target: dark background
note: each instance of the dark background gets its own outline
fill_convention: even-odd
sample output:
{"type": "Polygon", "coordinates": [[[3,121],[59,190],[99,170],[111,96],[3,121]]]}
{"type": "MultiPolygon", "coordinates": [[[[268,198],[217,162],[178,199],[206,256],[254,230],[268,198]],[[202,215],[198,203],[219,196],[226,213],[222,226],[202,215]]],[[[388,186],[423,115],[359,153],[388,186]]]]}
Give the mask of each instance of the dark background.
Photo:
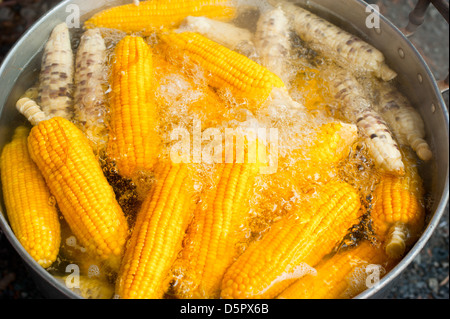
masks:
{"type": "MultiPolygon", "coordinates": [[[[430,241],[402,275],[387,297],[391,299],[449,299],[449,209],[447,204],[446,211],[430,241]]],[[[29,26],[52,7],[61,1],[55,0],[48,1],[36,0],[0,0],[0,64],[11,47],[29,26]]],[[[437,79],[442,79],[447,75],[449,63],[449,26],[432,6],[427,13],[425,23],[411,39],[421,53],[437,79]]],[[[0,230],[0,299],[34,299],[43,298],[27,272],[20,258],[0,230]]],[[[415,5],[417,0],[369,0],[368,3],[379,5],[381,13],[400,27],[406,26],[408,19],[408,15],[415,5]]],[[[448,92],[444,97],[448,106],[448,92]]]]}

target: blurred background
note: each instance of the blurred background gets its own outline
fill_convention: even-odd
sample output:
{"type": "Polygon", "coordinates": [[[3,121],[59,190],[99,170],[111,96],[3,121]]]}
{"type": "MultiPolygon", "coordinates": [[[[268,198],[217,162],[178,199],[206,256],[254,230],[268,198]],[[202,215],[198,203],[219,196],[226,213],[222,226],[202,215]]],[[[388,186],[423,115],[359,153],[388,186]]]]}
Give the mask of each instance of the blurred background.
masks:
{"type": "MultiPolygon", "coordinates": [[[[449,208],[447,204],[445,213],[432,237],[425,247],[402,275],[387,297],[389,299],[449,299],[449,208]]],[[[61,0],[0,0],[0,64],[12,46],[25,31],[40,17],[61,0]]],[[[410,39],[422,55],[437,79],[443,79],[448,74],[449,60],[449,26],[432,5],[427,13],[424,25],[410,39]]],[[[43,297],[28,274],[20,258],[0,230],[0,299],[38,299],[43,297]]],[[[382,14],[394,23],[399,28],[406,27],[408,20],[408,16],[416,4],[418,0],[369,0],[368,3],[378,5],[382,14]]],[[[449,103],[449,96],[447,92],[444,97],[448,107],[449,103]]]]}

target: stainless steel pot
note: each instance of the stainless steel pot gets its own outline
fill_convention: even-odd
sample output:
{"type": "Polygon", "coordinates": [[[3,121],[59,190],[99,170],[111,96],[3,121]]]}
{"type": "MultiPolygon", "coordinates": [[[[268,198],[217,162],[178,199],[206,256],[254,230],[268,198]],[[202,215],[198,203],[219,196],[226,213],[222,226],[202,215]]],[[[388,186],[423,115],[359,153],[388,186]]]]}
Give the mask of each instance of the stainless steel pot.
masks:
{"type": "MultiPolygon", "coordinates": [[[[297,2],[308,7],[314,12],[342,27],[361,36],[384,53],[390,66],[399,73],[398,79],[404,92],[409,97],[420,112],[425,122],[429,141],[435,154],[435,159],[425,169],[425,181],[432,200],[426,228],[422,236],[400,263],[381,280],[378,285],[360,294],[355,298],[381,298],[388,292],[390,287],[425,245],[436,228],[448,201],[449,185],[449,115],[437,83],[422,57],[408,39],[391,23],[381,16],[381,29],[366,28],[367,4],[360,0],[310,0],[298,0],[297,2]]],[[[44,45],[54,26],[63,21],[76,22],[73,18],[78,10],[82,21],[101,9],[130,2],[130,0],[99,0],[95,1],[77,0],[67,0],[62,2],[33,25],[11,50],[0,68],[0,150],[10,141],[13,130],[19,123],[25,123],[25,119],[15,110],[15,103],[24,91],[33,84],[38,75],[44,45]]],[[[0,225],[9,241],[23,259],[36,283],[45,296],[51,298],[79,298],[76,294],[66,288],[33,260],[15,237],[7,221],[3,201],[1,204],[0,225]]]]}

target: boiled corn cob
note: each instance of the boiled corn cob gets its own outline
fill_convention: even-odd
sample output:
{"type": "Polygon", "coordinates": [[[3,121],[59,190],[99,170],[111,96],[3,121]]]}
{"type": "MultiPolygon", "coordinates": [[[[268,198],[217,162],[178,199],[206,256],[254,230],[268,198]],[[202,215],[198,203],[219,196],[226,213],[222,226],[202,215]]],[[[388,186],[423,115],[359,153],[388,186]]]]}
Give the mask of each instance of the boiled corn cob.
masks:
{"type": "Polygon", "coordinates": [[[74,59],[68,27],[64,22],[56,26],[52,32],[48,41],[45,46],[39,79],[39,99],[43,112],[48,116],[59,116],[68,119],[72,119],[74,68],[74,59]]]}
{"type": "MultiPolygon", "coordinates": [[[[289,212],[302,195],[302,193],[307,192],[318,184],[323,184],[338,177],[338,170],[342,161],[347,158],[357,140],[357,129],[355,125],[335,121],[315,126],[311,133],[300,137],[302,147],[300,148],[290,146],[286,156],[280,156],[277,173],[261,177],[261,184],[257,185],[256,200],[256,206],[252,209],[257,212],[257,217],[252,220],[252,230],[256,236],[260,235],[271,223],[289,212]]],[[[290,138],[298,139],[296,135],[290,138]]],[[[290,143],[285,141],[286,145],[290,143]]]]}
{"type": "Polygon", "coordinates": [[[255,216],[250,219],[250,227],[253,237],[260,238],[263,233],[268,230],[271,224],[287,214],[291,211],[292,207],[301,197],[302,191],[298,186],[298,182],[296,177],[293,173],[293,169],[285,167],[280,167],[275,174],[265,175],[260,177],[260,182],[256,185],[250,208],[254,211],[255,216]]]}
{"type": "MultiPolygon", "coordinates": [[[[253,108],[260,107],[269,97],[274,89],[286,90],[284,83],[280,78],[265,68],[250,59],[219,44],[197,33],[187,32],[173,33],[162,36],[163,40],[174,54],[184,53],[195,63],[201,66],[209,76],[208,83],[212,86],[218,89],[228,88],[237,96],[243,97],[249,100],[253,108]]],[[[175,58],[183,61],[183,57],[175,56],[175,58]]]]}
{"type": "Polygon", "coordinates": [[[130,298],[135,299],[161,299],[169,287],[170,280],[169,275],[171,267],[181,248],[182,243],[188,224],[191,220],[195,202],[194,183],[191,170],[187,164],[175,164],[169,161],[158,163],[155,168],[156,176],[156,184],[151,190],[139,211],[135,227],[124,257],[116,286],[116,294],[121,298],[126,299],[130,298]]]}
{"type": "Polygon", "coordinates": [[[281,8],[277,8],[272,10],[262,13],[258,21],[254,41],[259,60],[261,64],[288,83],[291,75],[289,69],[289,59],[291,51],[291,43],[288,31],[289,31],[289,21],[281,8]]]}
{"type": "Polygon", "coordinates": [[[322,79],[321,79],[319,70],[314,68],[308,67],[304,67],[302,71],[298,72],[295,78],[292,86],[290,91],[291,95],[297,99],[310,111],[320,110],[323,111],[327,111],[326,94],[325,90],[323,90],[324,85],[322,79]]]}
{"type": "Polygon", "coordinates": [[[152,56],[152,52],[150,48],[141,37],[127,36],[118,43],[115,50],[115,59],[113,63],[111,79],[111,100],[110,105],[111,109],[110,130],[110,136],[107,148],[108,156],[115,161],[119,174],[126,178],[133,178],[138,172],[151,170],[157,159],[160,141],[157,132],[158,119],[156,106],[152,96],[154,80],[154,75],[152,56]]]}
{"type": "Polygon", "coordinates": [[[297,183],[302,187],[307,187],[314,183],[322,183],[328,181],[337,175],[337,165],[349,155],[352,146],[357,140],[358,134],[356,125],[339,122],[332,122],[320,125],[312,135],[310,144],[300,149],[293,150],[288,156],[293,162],[296,172],[294,173],[297,178],[297,183]]]}
{"type": "Polygon", "coordinates": [[[360,207],[360,200],[357,192],[348,184],[341,182],[330,182],[315,192],[295,209],[293,214],[273,224],[271,228],[261,240],[253,243],[246,250],[228,269],[223,277],[221,291],[221,298],[274,298],[291,284],[300,276],[304,275],[305,268],[315,266],[323,257],[331,252],[336,244],[342,240],[350,227],[358,222],[360,207]]]}
{"type": "Polygon", "coordinates": [[[381,170],[399,175],[403,175],[405,170],[401,152],[397,143],[392,136],[388,126],[379,114],[374,109],[372,104],[367,98],[360,84],[351,73],[341,68],[333,68],[327,67],[324,72],[324,76],[329,82],[329,88],[335,99],[342,102],[341,114],[348,121],[357,125],[371,156],[376,166],[381,170]]]}
{"type": "Polygon", "coordinates": [[[149,0],[143,1],[137,6],[133,4],[128,4],[107,9],[98,13],[84,23],[86,28],[109,28],[118,29],[130,33],[137,33],[147,35],[161,28],[177,28],[187,16],[203,16],[214,19],[227,21],[232,19],[235,15],[235,9],[229,0],[149,0]]]}
{"type": "Polygon", "coordinates": [[[61,239],[59,218],[56,206],[52,201],[52,196],[41,173],[31,158],[27,146],[27,138],[30,130],[20,125],[15,131],[12,141],[6,145],[2,153],[0,165],[2,186],[7,215],[13,231],[19,241],[35,261],[45,268],[49,267],[57,258],[61,239]]]}
{"type": "Polygon", "coordinates": [[[423,200],[424,193],[422,180],[417,169],[417,164],[414,163],[414,156],[405,152],[406,172],[405,176],[394,176],[387,174],[382,177],[380,182],[376,188],[373,195],[373,210],[371,214],[373,224],[374,232],[384,244],[388,256],[395,258],[403,255],[410,244],[416,240],[424,225],[425,211],[423,200]]]}
{"type": "MultiPolygon", "coordinates": [[[[60,117],[55,117],[40,122],[32,129],[28,138],[28,147],[31,157],[43,175],[51,192],[55,196],[59,209],[82,246],[86,248],[89,254],[96,256],[107,264],[113,271],[118,269],[128,235],[128,225],[124,215],[116,200],[114,192],[104,176],[101,168],[86,137],[76,126],[67,120],[60,117]]],[[[30,107],[39,108],[35,103],[29,102],[30,107]]],[[[26,108],[22,114],[28,114],[26,108]]]]}
{"type": "Polygon", "coordinates": [[[253,40],[253,35],[249,30],[238,27],[230,23],[219,21],[205,17],[201,17],[189,16],[184,20],[179,29],[178,32],[195,32],[200,34],[211,40],[220,44],[232,50],[242,54],[250,58],[256,57],[256,52],[253,40]]]}
{"type": "Polygon", "coordinates": [[[99,29],[92,29],[86,31],[81,37],[80,44],[76,56],[75,80],[74,107],[75,115],[74,119],[92,143],[94,150],[101,151],[106,145],[107,140],[106,117],[107,113],[106,104],[105,87],[106,80],[104,75],[107,61],[106,46],[99,29]]]}
{"type": "MultiPolygon", "coordinates": [[[[231,163],[226,159],[224,164],[217,164],[214,169],[214,183],[201,194],[200,203],[195,210],[193,220],[188,229],[184,242],[184,246],[172,270],[175,280],[173,287],[173,295],[178,298],[217,298],[220,294],[220,286],[223,275],[238,254],[237,243],[243,239],[241,229],[249,213],[250,191],[259,172],[260,167],[259,157],[256,163],[250,163],[249,156],[249,148],[244,151],[244,162],[240,163],[239,158],[242,154],[234,154],[231,163]]],[[[259,147],[264,147],[260,143],[256,142],[259,147]]]]}
{"type": "Polygon", "coordinates": [[[217,128],[225,121],[230,119],[229,113],[233,113],[233,108],[227,106],[226,102],[208,85],[201,83],[183,73],[182,68],[170,63],[160,54],[155,54],[154,58],[155,72],[155,102],[161,112],[161,127],[168,127],[182,123],[187,125],[191,125],[195,119],[201,121],[202,130],[213,127],[217,128]]]}
{"type": "Polygon", "coordinates": [[[398,75],[386,64],[383,53],[356,36],[345,31],[325,20],[298,6],[283,0],[269,0],[272,4],[280,5],[293,23],[295,32],[308,44],[321,53],[340,63],[345,63],[345,66],[359,71],[375,73],[373,74],[387,82],[393,79],[398,75]],[[336,57],[340,57],[344,61],[340,61],[336,57]]]}
{"type": "Polygon", "coordinates": [[[407,98],[403,95],[394,87],[386,83],[382,83],[379,88],[380,100],[378,104],[376,102],[377,110],[383,117],[389,125],[398,139],[400,144],[407,145],[411,147],[416,152],[420,159],[427,161],[431,159],[433,155],[429,145],[425,139],[426,136],[424,123],[421,116],[414,107],[412,107],[407,98]]]}
{"type": "Polygon", "coordinates": [[[355,296],[367,288],[367,284],[368,276],[375,271],[379,271],[380,278],[374,278],[374,280],[381,279],[381,275],[386,271],[385,264],[388,259],[383,250],[368,241],[363,241],[356,247],[336,254],[330,258],[324,260],[315,267],[316,271],[316,275],[307,275],[299,279],[276,297],[279,299],[338,299],[347,298],[355,296]],[[369,268],[369,265],[378,269],[369,268]]]}

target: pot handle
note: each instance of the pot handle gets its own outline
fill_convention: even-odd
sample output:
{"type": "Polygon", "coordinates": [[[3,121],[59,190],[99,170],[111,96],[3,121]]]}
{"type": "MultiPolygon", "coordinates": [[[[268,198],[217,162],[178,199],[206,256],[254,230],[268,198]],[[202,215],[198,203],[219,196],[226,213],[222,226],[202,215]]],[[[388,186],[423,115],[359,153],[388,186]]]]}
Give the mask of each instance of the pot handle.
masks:
{"type": "MultiPolygon", "coordinates": [[[[425,15],[427,10],[432,3],[440,13],[445,19],[449,23],[449,0],[418,0],[417,4],[409,16],[409,22],[407,26],[401,30],[404,34],[408,38],[412,36],[415,32],[423,23],[425,19],[425,15]]],[[[449,77],[448,73],[446,78],[437,82],[442,94],[449,91],[449,77]]]]}

